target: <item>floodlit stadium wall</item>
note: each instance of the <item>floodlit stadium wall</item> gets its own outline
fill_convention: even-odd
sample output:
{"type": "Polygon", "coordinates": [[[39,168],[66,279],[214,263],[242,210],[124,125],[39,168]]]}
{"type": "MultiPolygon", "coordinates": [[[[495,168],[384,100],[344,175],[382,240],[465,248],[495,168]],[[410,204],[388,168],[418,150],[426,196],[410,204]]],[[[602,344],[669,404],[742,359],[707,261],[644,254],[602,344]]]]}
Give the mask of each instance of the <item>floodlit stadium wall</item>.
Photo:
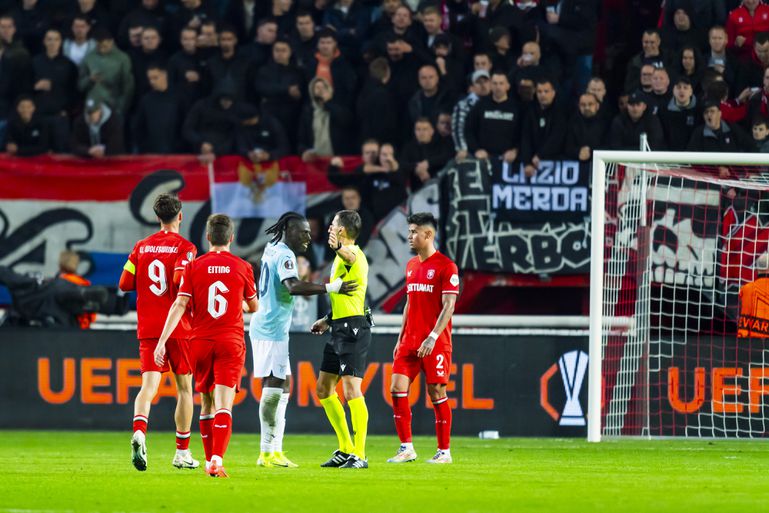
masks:
{"type": "MultiPolygon", "coordinates": [[[[495,430],[502,436],[586,436],[586,375],[588,339],[585,330],[519,329],[498,330],[466,328],[456,331],[449,395],[454,411],[454,434],[476,436],[482,431],[495,430]]],[[[27,429],[92,429],[121,430],[130,429],[133,401],[140,385],[138,347],[134,331],[126,329],[80,331],[4,328],[0,332],[3,357],[0,363],[0,399],[4,410],[15,414],[0,416],[0,428],[27,429]]],[[[304,334],[292,334],[291,345],[294,382],[288,413],[288,432],[331,432],[315,393],[316,378],[325,338],[304,334]]],[[[393,327],[377,327],[363,384],[370,413],[370,433],[394,434],[389,386],[392,367],[393,327]]],[[[234,412],[237,432],[259,432],[258,401],[261,387],[260,381],[251,377],[252,364],[250,346],[247,342],[248,355],[234,412]]],[[[150,418],[151,429],[173,430],[174,385],[170,375],[166,373],[150,418]]],[[[434,415],[422,381],[411,390],[415,434],[434,433],[434,415]]]]}

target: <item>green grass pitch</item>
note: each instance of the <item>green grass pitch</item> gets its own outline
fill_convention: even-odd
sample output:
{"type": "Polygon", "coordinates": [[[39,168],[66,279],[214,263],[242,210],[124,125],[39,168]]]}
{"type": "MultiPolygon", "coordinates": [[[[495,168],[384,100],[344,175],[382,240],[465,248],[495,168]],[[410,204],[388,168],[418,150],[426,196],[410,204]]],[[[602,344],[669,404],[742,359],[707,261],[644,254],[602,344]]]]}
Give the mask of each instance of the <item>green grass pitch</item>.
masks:
{"type": "MultiPolygon", "coordinates": [[[[415,513],[567,511],[582,512],[733,512],[753,513],[769,509],[769,446],[762,442],[690,441],[613,441],[591,445],[580,439],[512,439],[490,440],[455,438],[452,444],[453,466],[430,466],[421,461],[399,466],[384,463],[398,445],[395,437],[371,436],[368,443],[370,470],[319,469],[318,465],[336,447],[333,436],[286,436],[287,454],[301,467],[297,469],[263,469],[255,466],[259,448],[257,435],[235,434],[225,461],[230,479],[212,479],[200,471],[175,470],[170,464],[174,449],[173,433],[150,432],[148,440],[149,471],[138,473],[130,463],[129,433],[81,432],[3,431],[0,435],[4,474],[0,480],[0,513],[86,512],[205,512],[209,513],[318,512],[346,512],[355,513],[402,512],[415,513]]],[[[414,441],[422,461],[433,455],[434,437],[419,437],[414,441]]],[[[195,457],[203,456],[199,437],[191,444],[195,457]]]]}

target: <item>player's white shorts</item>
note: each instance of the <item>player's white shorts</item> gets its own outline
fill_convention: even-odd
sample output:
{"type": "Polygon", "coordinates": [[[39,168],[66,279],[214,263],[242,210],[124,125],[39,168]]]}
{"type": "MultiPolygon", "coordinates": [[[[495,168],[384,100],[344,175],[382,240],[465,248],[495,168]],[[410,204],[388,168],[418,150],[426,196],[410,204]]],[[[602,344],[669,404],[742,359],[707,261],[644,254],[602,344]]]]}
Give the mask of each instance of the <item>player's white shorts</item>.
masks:
{"type": "Polygon", "coordinates": [[[269,377],[271,373],[275,377],[281,379],[286,379],[286,376],[291,374],[289,355],[289,345],[288,341],[279,342],[262,340],[252,340],[253,366],[253,376],[259,378],[269,377]]]}

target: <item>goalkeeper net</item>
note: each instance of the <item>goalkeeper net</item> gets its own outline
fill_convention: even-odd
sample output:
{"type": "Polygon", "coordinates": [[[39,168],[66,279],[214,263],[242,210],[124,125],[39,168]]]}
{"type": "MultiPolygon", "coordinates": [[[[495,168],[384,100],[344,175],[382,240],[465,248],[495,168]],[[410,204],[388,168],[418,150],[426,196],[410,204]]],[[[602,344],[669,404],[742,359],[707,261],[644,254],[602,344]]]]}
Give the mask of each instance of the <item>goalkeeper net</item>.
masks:
{"type": "Polygon", "coordinates": [[[617,152],[597,152],[594,159],[591,282],[591,311],[588,440],[597,441],[606,436],[767,437],[769,375],[769,280],[760,280],[764,273],[769,279],[769,160],[763,155],[617,152]]]}

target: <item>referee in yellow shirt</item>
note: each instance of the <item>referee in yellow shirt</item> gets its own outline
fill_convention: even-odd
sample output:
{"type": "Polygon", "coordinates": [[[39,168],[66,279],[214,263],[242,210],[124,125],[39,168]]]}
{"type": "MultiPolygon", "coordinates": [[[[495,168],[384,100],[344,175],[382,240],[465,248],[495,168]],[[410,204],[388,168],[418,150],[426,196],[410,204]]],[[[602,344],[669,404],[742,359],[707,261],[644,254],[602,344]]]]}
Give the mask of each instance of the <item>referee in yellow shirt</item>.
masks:
{"type": "Polygon", "coordinates": [[[346,281],[354,281],[359,287],[349,294],[330,293],[331,313],[313,324],[311,331],[319,336],[331,328],[331,339],[325,346],[317,384],[317,395],[338,438],[339,447],[321,467],[357,468],[368,468],[365,451],[368,417],[368,412],[361,388],[362,379],[366,370],[368,349],[371,342],[370,324],[364,307],[368,278],[368,263],[363,251],[354,243],[361,231],[361,219],[358,213],[352,210],[343,210],[336,214],[329,229],[329,245],[336,253],[331,272],[331,281],[341,278],[346,281]],[[344,394],[350,409],[353,432],[349,432],[344,409],[334,389],[341,378],[344,394]]]}

